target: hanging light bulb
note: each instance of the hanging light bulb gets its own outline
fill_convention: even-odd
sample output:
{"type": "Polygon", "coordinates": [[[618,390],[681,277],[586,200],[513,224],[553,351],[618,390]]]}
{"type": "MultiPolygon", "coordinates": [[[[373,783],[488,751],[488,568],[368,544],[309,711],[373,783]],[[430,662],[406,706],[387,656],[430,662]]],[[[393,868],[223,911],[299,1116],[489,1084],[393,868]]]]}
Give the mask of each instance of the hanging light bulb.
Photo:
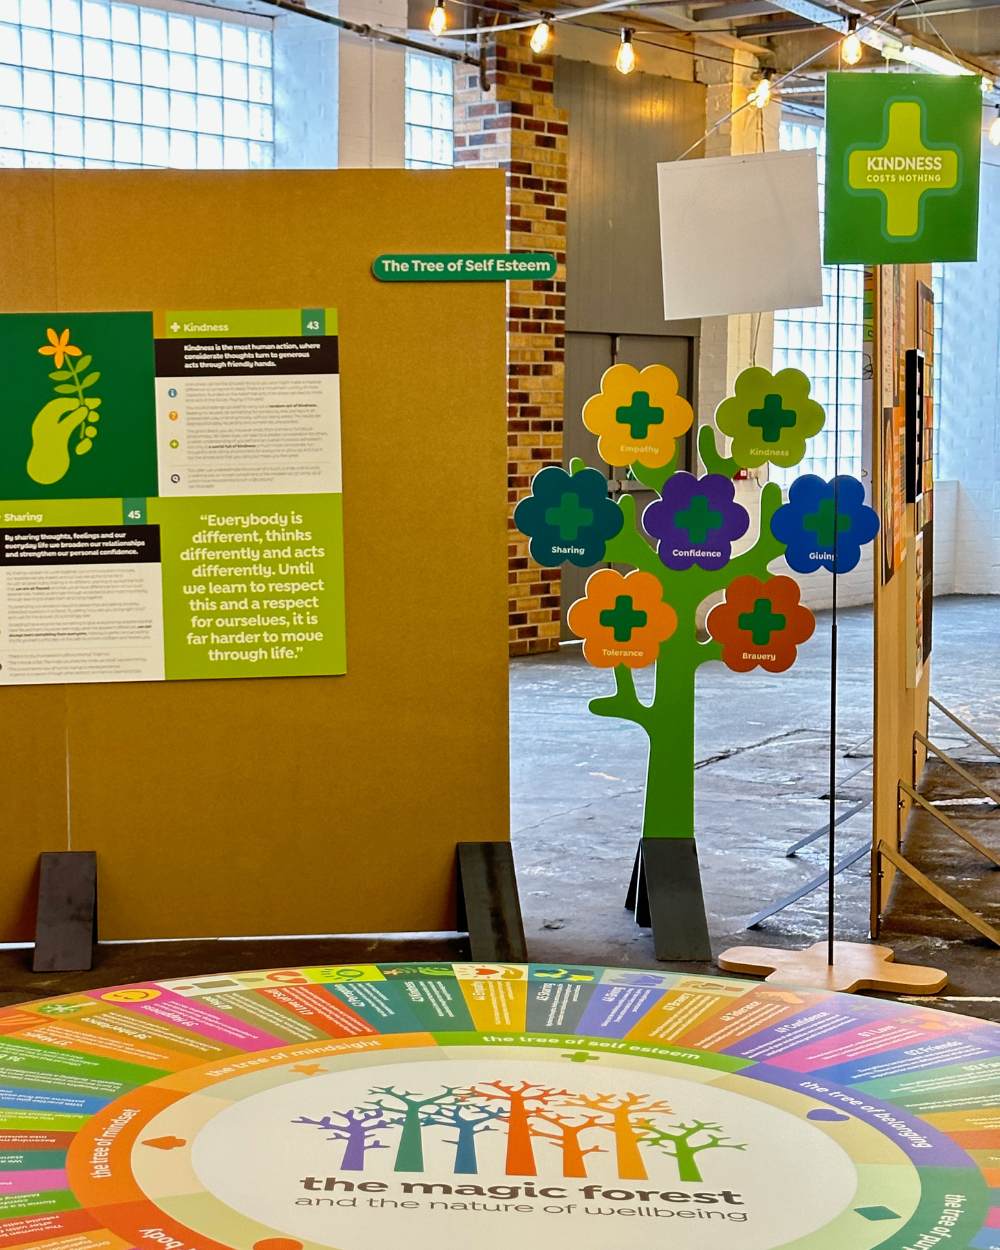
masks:
{"type": "Polygon", "coordinates": [[[636,55],[633,43],[633,29],[624,26],[621,31],[621,42],[617,54],[615,63],[617,70],[623,74],[629,74],[635,69],[636,61],[636,55]]]}
{"type": "Polygon", "coordinates": [[[748,96],[748,102],[762,110],[767,106],[771,99],[772,93],[770,78],[773,71],[769,70],[763,70],[763,76],[748,96]]]}
{"type": "Polygon", "coordinates": [[[1000,107],[999,105],[997,115],[991,123],[988,133],[989,141],[995,146],[1000,146],[1000,107]]]}
{"type": "Polygon", "coordinates": [[[428,28],[431,34],[435,37],[440,37],[445,31],[447,27],[447,18],[444,0],[436,0],[428,23],[428,28]]]}
{"type": "Polygon", "coordinates": [[[863,45],[856,31],[857,23],[857,17],[852,15],[849,19],[848,32],[841,44],[841,58],[844,64],[852,66],[858,64],[862,58],[863,52],[863,45]]]}
{"type": "Polygon", "coordinates": [[[535,27],[530,38],[530,46],[533,52],[540,55],[546,51],[550,44],[553,36],[551,20],[551,14],[543,13],[542,18],[535,27]]]}

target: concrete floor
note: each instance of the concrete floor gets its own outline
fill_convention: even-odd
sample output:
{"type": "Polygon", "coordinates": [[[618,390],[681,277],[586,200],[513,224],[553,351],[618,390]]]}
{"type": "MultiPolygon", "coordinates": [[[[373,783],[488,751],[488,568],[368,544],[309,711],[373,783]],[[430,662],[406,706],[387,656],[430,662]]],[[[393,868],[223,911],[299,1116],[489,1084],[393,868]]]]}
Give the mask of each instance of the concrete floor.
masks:
{"type": "MultiPolygon", "coordinates": [[[[642,731],[590,715],[587,700],[607,690],[611,676],[590,669],[574,647],[553,655],[514,661],[511,668],[511,820],[529,948],[532,958],[637,966],[655,963],[649,933],[637,928],[622,906],[639,830],[645,759],[642,731]]],[[[823,936],[826,896],[819,890],[748,936],[744,926],[751,914],[824,870],[826,850],[822,839],[791,860],[783,854],[790,843],[826,822],[827,808],[829,696],[829,614],[820,614],[816,635],[788,675],[731,674],[719,664],[706,665],[699,674],[698,777],[698,839],[714,950],[748,941],[796,947],[823,936]]],[[[33,977],[27,951],[0,951],[0,1005],[81,988],[193,973],[311,962],[464,957],[463,939],[440,936],[409,941],[346,939],[158,943],[126,947],[102,947],[91,973],[33,977]]],[[[1000,741],[1000,599],[945,598],[935,608],[934,690],[941,699],[995,741],[1000,741]]],[[[999,1019],[996,950],[923,900],[903,901],[883,935],[901,957],[946,967],[952,979],[940,1006],[999,1019]]],[[[870,787],[872,663],[870,609],[842,613],[838,790],[845,805],[864,798],[870,787]]],[[[866,855],[838,881],[837,928],[841,939],[864,939],[868,929],[868,861],[866,855]]],[[[997,897],[989,873],[952,848],[945,850],[941,882],[985,913],[997,897]]],[[[936,716],[933,738],[965,760],[990,758],[961,738],[948,722],[936,716]]],[[[837,834],[844,853],[870,838],[870,808],[842,824],[837,834]]],[[[977,832],[996,847],[998,822],[979,810],[977,832]]],[[[922,836],[926,853],[933,854],[942,841],[933,829],[922,836]]]]}
{"type": "MultiPolygon", "coordinates": [[[[588,699],[614,688],[609,674],[590,669],[575,647],[554,655],[518,660],[512,667],[512,827],[530,948],[540,958],[645,965],[654,961],[650,934],[637,928],[622,905],[640,824],[645,760],[644,734],[634,726],[594,717],[587,710],[588,699]]],[[[699,673],[697,819],[699,852],[714,952],[739,944],[801,946],[825,936],[826,894],[822,888],[748,934],[746,920],[826,869],[826,837],[786,859],[785,848],[827,820],[830,633],[830,613],[819,613],[816,634],[789,673],[735,675],[716,662],[699,673]]],[[[934,693],[988,738],[999,742],[1000,599],[948,597],[935,603],[934,693]]],[[[1000,1019],[1000,1001],[976,1001],[1000,993],[996,949],[935,907],[920,905],[923,933],[895,907],[882,935],[902,959],[936,964],[950,971],[947,1006],[1000,1019]]],[[[872,610],[861,608],[841,613],[838,748],[840,812],[870,796],[872,712],[872,610]]],[[[837,879],[837,935],[844,940],[863,940],[868,933],[869,861],[867,854],[837,879]]],[[[962,855],[941,883],[996,920],[996,878],[976,856],[962,855]]],[[[868,806],[838,827],[838,857],[870,843],[872,810],[868,806]]],[[[991,759],[935,712],[932,738],[964,760],[991,759]]],[[[986,820],[978,833],[998,846],[1000,820],[986,820]]],[[[924,843],[942,841],[932,829],[924,843]]]]}

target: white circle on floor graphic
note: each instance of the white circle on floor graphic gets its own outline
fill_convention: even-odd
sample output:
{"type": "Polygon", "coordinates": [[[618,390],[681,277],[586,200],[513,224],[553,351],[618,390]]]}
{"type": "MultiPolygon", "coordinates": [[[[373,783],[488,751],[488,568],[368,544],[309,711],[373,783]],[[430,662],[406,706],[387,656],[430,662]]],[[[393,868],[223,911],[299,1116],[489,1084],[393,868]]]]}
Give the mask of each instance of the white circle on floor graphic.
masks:
{"type": "Polygon", "coordinates": [[[339,1250],[385,1250],[389,1246],[540,1250],[571,1244],[575,1250],[647,1250],[659,1244],[682,1250],[773,1250],[826,1226],[850,1205],[859,1177],[851,1158],[826,1132],[801,1116],[753,1096],[755,1082],[726,1079],[747,1091],[718,1088],[698,1069],[659,1060],[654,1068],[600,1066],[600,1070],[525,1057],[524,1061],[488,1054],[357,1066],[250,1093],[209,1118],[192,1142],[191,1163],[203,1189],[232,1210],[288,1237],[339,1250]]]}

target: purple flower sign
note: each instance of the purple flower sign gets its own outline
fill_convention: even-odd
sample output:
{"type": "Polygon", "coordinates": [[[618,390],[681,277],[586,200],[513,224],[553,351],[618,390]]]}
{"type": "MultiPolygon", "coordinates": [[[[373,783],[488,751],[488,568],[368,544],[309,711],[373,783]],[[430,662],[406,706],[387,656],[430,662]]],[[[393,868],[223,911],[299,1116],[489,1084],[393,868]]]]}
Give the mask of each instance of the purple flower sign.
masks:
{"type": "Polygon", "coordinates": [[[667,568],[682,571],[697,565],[706,570],[719,570],[731,559],[732,543],[747,532],[750,522],[748,512],[735,501],[735,484],[724,476],[712,474],[699,478],[681,470],[666,481],[660,498],[648,506],[643,513],[642,524],[647,533],[658,541],[658,557],[667,568]]]}

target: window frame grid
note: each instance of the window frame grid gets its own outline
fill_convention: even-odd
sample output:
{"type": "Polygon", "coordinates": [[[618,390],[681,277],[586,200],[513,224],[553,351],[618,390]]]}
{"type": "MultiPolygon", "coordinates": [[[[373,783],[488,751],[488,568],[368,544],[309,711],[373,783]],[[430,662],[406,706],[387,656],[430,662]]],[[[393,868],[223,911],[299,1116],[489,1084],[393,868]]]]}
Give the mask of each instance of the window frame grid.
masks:
{"type": "Polygon", "coordinates": [[[404,165],[411,169],[445,169],[454,167],[454,67],[451,60],[434,54],[408,50],[406,54],[404,93],[404,165]],[[423,148],[423,155],[416,155],[417,144],[423,148]]]}
{"type": "Polygon", "coordinates": [[[74,167],[101,168],[256,168],[274,165],[273,39],[270,21],[206,17],[181,5],[167,8],[151,3],[136,5],[117,0],[9,0],[13,20],[0,19],[0,167],[31,168],[74,167]]]}

